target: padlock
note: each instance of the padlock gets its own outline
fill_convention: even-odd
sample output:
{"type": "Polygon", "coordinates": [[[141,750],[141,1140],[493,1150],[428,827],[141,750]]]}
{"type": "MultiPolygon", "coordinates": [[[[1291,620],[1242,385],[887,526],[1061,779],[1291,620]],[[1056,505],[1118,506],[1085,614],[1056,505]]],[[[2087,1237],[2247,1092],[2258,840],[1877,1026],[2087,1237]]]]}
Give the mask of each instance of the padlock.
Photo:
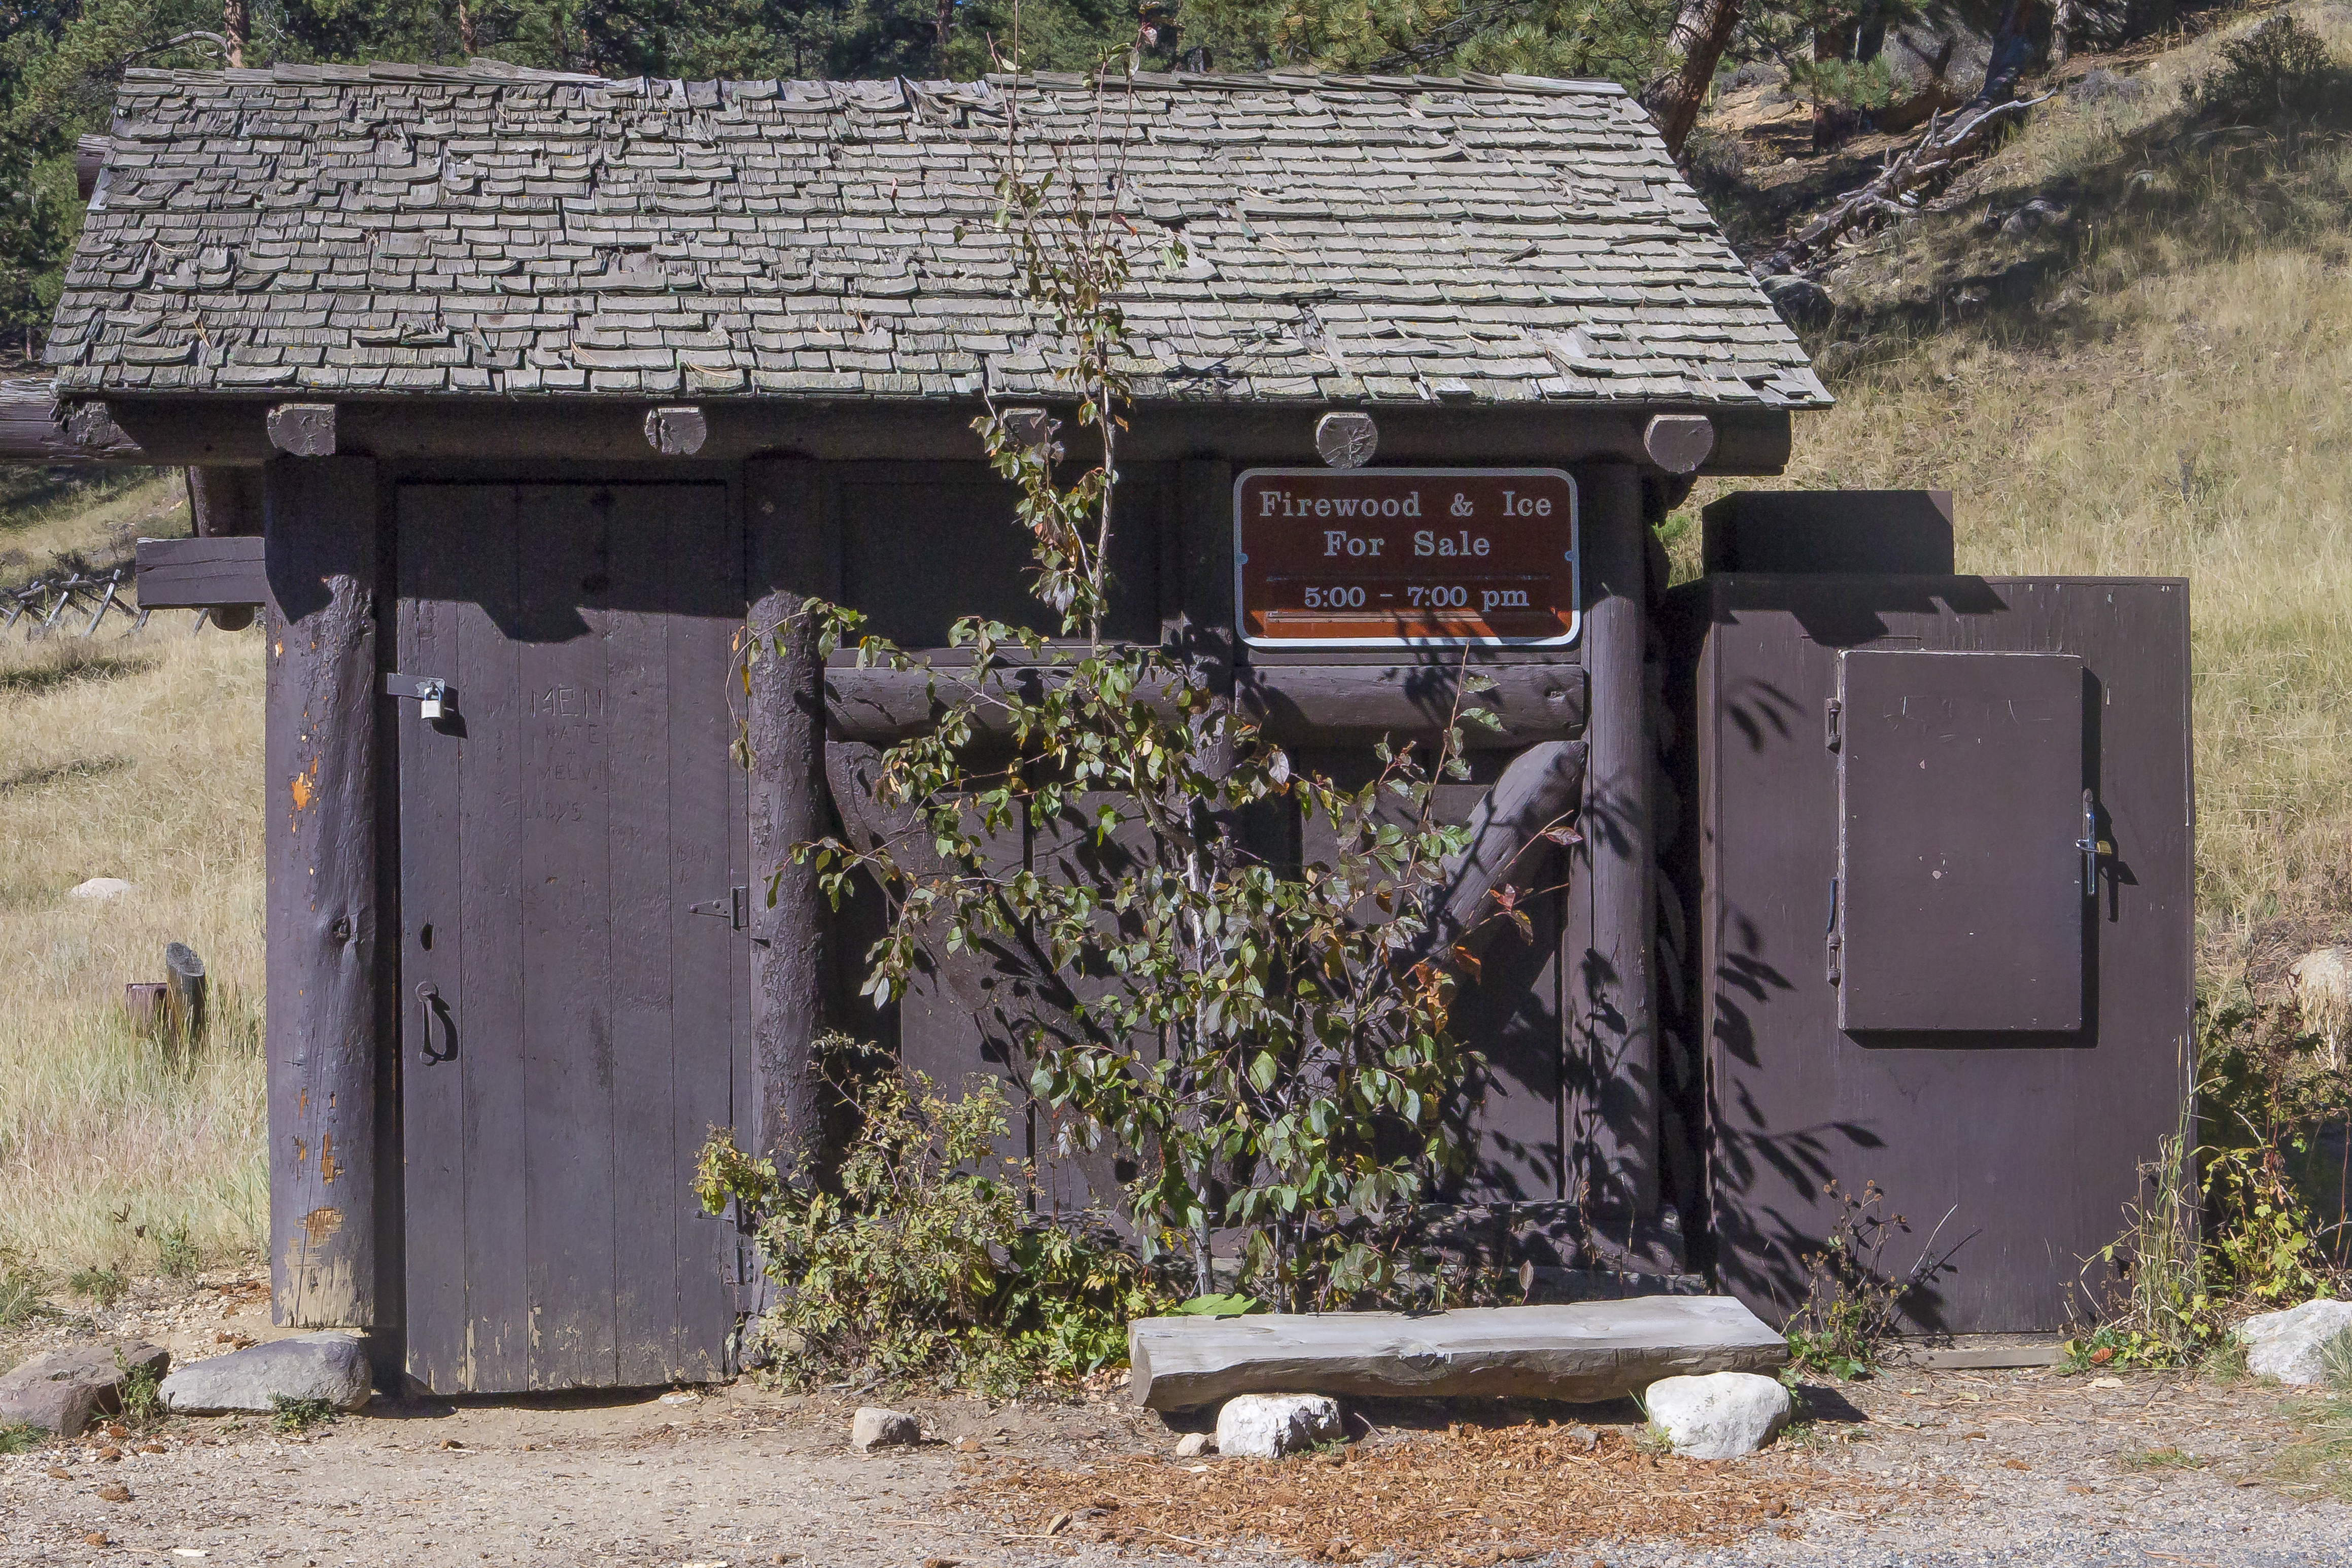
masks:
{"type": "Polygon", "coordinates": [[[447,712],[446,682],[435,679],[419,682],[417,689],[420,716],[428,723],[436,722],[444,718],[447,712]]]}

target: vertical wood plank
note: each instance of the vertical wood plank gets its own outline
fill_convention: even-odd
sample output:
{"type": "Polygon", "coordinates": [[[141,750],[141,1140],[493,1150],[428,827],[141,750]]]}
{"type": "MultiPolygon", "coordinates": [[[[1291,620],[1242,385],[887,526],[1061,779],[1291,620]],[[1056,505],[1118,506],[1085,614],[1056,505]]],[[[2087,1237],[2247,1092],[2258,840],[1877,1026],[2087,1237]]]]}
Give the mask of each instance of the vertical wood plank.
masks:
{"type": "MultiPolygon", "coordinates": [[[[465,1051],[473,1047],[465,989],[459,759],[466,744],[461,721],[425,722],[412,701],[392,699],[398,740],[402,917],[395,1039],[402,1059],[406,1372],[429,1388],[446,1392],[467,1387],[465,1051]]],[[[469,541],[496,529],[490,519],[509,493],[489,487],[411,486],[397,502],[398,559],[397,666],[404,673],[440,676],[457,689],[460,708],[468,706],[459,652],[458,622],[474,608],[465,602],[469,541]]]]}
{"type": "Polygon", "coordinates": [[[377,828],[376,494],[373,464],[362,458],[280,460],[265,474],[265,558],[268,581],[265,748],[269,829],[266,841],[268,1014],[265,1042],[268,1099],[273,1312],[287,1326],[373,1325],[377,1309],[375,1181],[377,828]]]}
{"type": "Polygon", "coordinates": [[[466,1283],[465,1388],[478,1392],[516,1392],[530,1385],[525,1180],[529,1159],[520,977],[525,960],[521,922],[525,786],[521,748],[522,692],[515,634],[520,627],[522,562],[517,494],[510,486],[433,487],[457,514],[446,541],[446,569],[464,596],[454,604],[460,725],[457,795],[463,1014],[457,1018],[465,1120],[456,1133],[467,1150],[463,1228],[466,1283]]]}
{"type": "Polygon", "coordinates": [[[524,1111],[531,1387],[611,1386],[616,1376],[614,1123],[616,1061],[611,973],[612,885],[609,859],[612,679],[608,660],[609,604],[614,594],[612,491],[529,487],[518,497],[523,559],[520,664],[526,789],[521,888],[524,1111]]]}
{"type": "MultiPolygon", "coordinates": [[[[678,1177],[680,1132],[674,1107],[694,1075],[680,1070],[680,1040],[708,1026],[708,1009],[726,998],[677,972],[675,947],[695,945],[684,910],[697,896],[685,860],[702,847],[703,883],[713,883],[711,846],[697,846],[695,812],[672,791],[678,728],[692,727],[678,711],[714,697],[673,685],[673,661],[690,631],[677,621],[682,585],[712,564],[701,556],[679,558],[696,541],[684,512],[692,491],[617,486],[604,492],[551,490],[568,528],[592,517],[605,533],[596,569],[627,604],[590,612],[610,678],[609,724],[618,741],[605,752],[605,859],[610,879],[611,1090],[614,1316],[618,1383],[640,1386],[668,1380],[679,1352],[680,1225],[687,1187],[678,1177]]],[[[706,885],[699,897],[724,896],[722,888],[706,885]]]]}
{"type": "Polygon", "coordinates": [[[667,756],[674,849],[667,866],[676,1076],[665,1110],[670,1120],[670,1157],[667,1166],[645,1160],[646,1177],[659,1186],[645,1201],[647,1212],[666,1204],[677,1234],[674,1281],[679,1336],[667,1379],[705,1380],[725,1375],[724,1343],[733,1327],[734,1298],[726,1270],[733,1251],[731,1227],[699,1211],[690,1187],[699,1147],[714,1127],[735,1128],[746,1107],[734,1097],[740,1015],[748,1014],[748,933],[735,930],[730,919],[689,914],[693,904],[729,901],[733,885],[750,885],[740,873],[746,839],[740,770],[733,765],[730,682],[737,636],[744,626],[744,550],[740,523],[724,487],[710,486],[646,490],[639,506],[660,508],[667,517],[670,545],[669,643],[671,709],[667,756]]]}

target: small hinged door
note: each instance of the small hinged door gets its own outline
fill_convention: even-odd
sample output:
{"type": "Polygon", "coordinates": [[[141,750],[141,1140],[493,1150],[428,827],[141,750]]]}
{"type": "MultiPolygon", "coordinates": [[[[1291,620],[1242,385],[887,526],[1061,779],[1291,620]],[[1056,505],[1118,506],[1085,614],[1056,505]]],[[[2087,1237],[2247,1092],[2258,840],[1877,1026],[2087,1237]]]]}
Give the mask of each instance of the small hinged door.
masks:
{"type": "Polygon", "coordinates": [[[2083,660],[2067,654],[1863,649],[1841,654],[1838,738],[1841,823],[1835,954],[1842,1029],[1850,1031],[2074,1031],[2084,1024],[2085,737],[2083,660]]]}

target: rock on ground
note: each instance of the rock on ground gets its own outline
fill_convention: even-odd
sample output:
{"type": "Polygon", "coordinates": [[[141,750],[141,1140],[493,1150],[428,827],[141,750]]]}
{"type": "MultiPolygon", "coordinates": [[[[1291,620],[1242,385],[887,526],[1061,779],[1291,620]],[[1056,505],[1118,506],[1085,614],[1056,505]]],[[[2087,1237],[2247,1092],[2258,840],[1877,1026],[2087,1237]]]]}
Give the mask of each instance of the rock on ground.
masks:
{"type": "Polygon", "coordinates": [[[1779,274],[1761,281],[1765,292],[1784,320],[1792,327],[1810,327],[1829,321],[1835,310],[1829,293],[1811,279],[1796,274],[1779,274]]]}
{"type": "Polygon", "coordinates": [[[367,1404],[372,1393],[372,1378],[363,1339],[352,1332],[330,1331],[257,1345],[183,1366],[163,1381],[161,1391],[165,1407],[178,1414],[270,1413],[277,1400],[324,1400],[338,1410],[355,1411],[367,1404]]]}
{"type": "Polygon", "coordinates": [[[2319,1299],[2283,1312],[2260,1314],[2240,1324],[2236,1333],[2248,1348],[2247,1369],[2257,1375],[2273,1377],[2293,1385],[2322,1382],[2327,1376],[2324,1353],[2329,1343],[2352,1331],[2352,1302],[2319,1299]]]}
{"type": "Polygon", "coordinates": [[[68,897],[82,900],[108,900],[133,892],[133,884],[123,879],[110,877],[98,877],[84,881],[68,890],[68,897]]]}
{"type": "Polygon", "coordinates": [[[1213,1440],[1208,1434],[1194,1432],[1180,1437],[1175,1448],[1175,1457],[1181,1459],[1188,1459],[1201,1457],[1213,1449],[1213,1440]]]}
{"type": "Polygon", "coordinates": [[[163,1348],[142,1342],[85,1345],[35,1356],[0,1378],[0,1426],[26,1424],[65,1437],[78,1436],[98,1412],[120,1410],[120,1384],[133,1372],[157,1377],[170,1365],[170,1354],[163,1348]]]}
{"type": "Polygon", "coordinates": [[[1643,1403],[1652,1422],[1667,1437],[1676,1456],[1704,1459],[1731,1458],[1755,1452],[1788,1422],[1793,1406],[1790,1392],[1776,1379],[1743,1372],[1665,1378],[1649,1386],[1643,1403]]]}
{"type": "Polygon", "coordinates": [[[885,1408],[859,1407],[854,1417],[850,1445],[861,1453],[879,1447],[918,1444],[920,1439],[920,1423],[915,1416],[885,1408]]]}
{"type": "Polygon", "coordinates": [[[1222,1456],[1240,1458],[1278,1458],[1343,1436],[1338,1402],[1324,1395],[1244,1395],[1227,1400],[1219,1410],[1213,1444],[1222,1456]]]}

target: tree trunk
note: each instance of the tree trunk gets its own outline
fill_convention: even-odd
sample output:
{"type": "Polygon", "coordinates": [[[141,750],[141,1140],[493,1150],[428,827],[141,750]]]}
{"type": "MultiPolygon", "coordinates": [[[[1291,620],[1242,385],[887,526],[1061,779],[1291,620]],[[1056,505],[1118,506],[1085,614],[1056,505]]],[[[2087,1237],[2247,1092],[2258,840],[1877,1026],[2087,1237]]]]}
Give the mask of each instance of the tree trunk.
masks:
{"type": "Polygon", "coordinates": [[[464,0],[458,0],[457,7],[457,25],[462,51],[469,59],[477,54],[477,33],[470,5],[464,0]]]}
{"type": "Polygon", "coordinates": [[[1679,160],[1685,141],[1703,105],[1717,68],[1741,16],[1741,0],[1685,0],[1668,36],[1668,57],[1674,66],[1643,88],[1639,99],[1659,127],[1671,155],[1679,160]]]}
{"type": "MultiPolygon", "coordinates": [[[[1841,141],[1854,119],[1842,105],[1823,101],[1821,83],[1817,77],[1813,90],[1811,142],[1814,152],[1825,151],[1841,141]]],[[[1842,17],[1814,30],[1811,54],[1816,65],[1846,62],[1853,55],[1855,26],[1852,17],[1842,17]]]]}
{"type": "Polygon", "coordinates": [[[248,0],[224,0],[224,32],[228,42],[228,63],[231,68],[244,68],[250,32],[248,0]]]}
{"type": "Polygon", "coordinates": [[[1979,104],[1998,103],[2012,96],[2017,79],[2032,59],[2032,45],[2030,29],[2042,0],[2011,0],[1991,47],[1985,80],[1974,101],[1979,104]]]}

